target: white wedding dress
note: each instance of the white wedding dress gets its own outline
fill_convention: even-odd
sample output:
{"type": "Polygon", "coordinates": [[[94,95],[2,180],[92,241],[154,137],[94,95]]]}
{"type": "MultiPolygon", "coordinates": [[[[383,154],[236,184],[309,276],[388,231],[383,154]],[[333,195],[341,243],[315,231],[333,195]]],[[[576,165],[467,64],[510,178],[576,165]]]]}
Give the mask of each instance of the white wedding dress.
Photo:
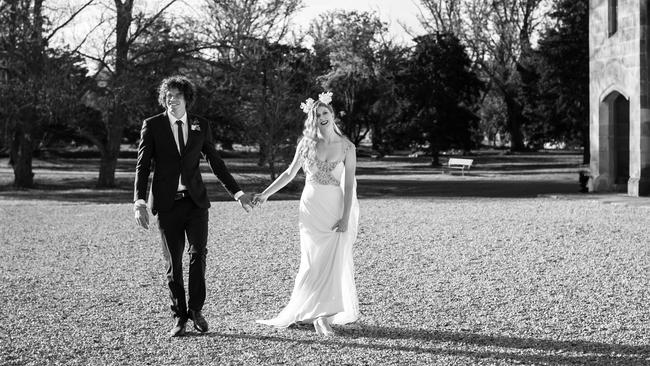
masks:
{"type": "MultiPolygon", "coordinates": [[[[306,175],[306,180],[299,207],[299,220],[301,259],[300,264],[289,303],[275,318],[266,320],[257,320],[258,323],[284,328],[294,323],[310,323],[320,317],[330,317],[331,324],[346,324],[356,321],[359,316],[358,301],[354,278],[353,245],[357,237],[359,209],[356,193],[356,180],[352,192],[352,203],[347,232],[336,232],[331,228],[341,219],[343,211],[345,172],[343,161],[329,162],[311,159],[303,156],[301,163],[306,175]]],[[[353,144],[346,141],[348,148],[354,148],[353,144]]]]}

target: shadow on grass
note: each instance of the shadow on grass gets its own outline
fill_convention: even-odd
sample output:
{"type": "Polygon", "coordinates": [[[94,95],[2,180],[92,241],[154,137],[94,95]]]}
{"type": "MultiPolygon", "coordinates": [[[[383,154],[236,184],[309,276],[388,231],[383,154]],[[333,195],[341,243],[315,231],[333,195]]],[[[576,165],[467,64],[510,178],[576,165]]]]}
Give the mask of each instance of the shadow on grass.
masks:
{"type": "Polygon", "coordinates": [[[383,179],[358,179],[358,194],[360,198],[387,198],[426,197],[441,198],[450,197],[515,198],[531,198],[551,194],[575,194],[579,192],[579,182],[566,181],[542,180],[535,181],[531,180],[519,181],[494,179],[450,180],[431,181],[427,180],[409,180],[401,179],[397,180],[383,179]]]}
{"type": "MultiPolygon", "coordinates": [[[[517,181],[494,178],[490,179],[471,179],[471,180],[447,178],[443,180],[389,179],[358,178],[358,198],[388,199],[407,198],[422,198],[426,197],[437,198],[475,197],[484,198],[533,198],[542,195],[559,194],[563,195],[572,194],[578,194],[579,186],[577,182],[567,181],[531,180],[517,181]]],[[[104,204],[131,203],[133,199],[133,193],[131,184],[120,184],[119,188],[111,189],[95,189],[83,187],[83,183],[66,185],[58,184],[39,185],[36,189],[20,190],[15,190],[10,187],[0,187],[0,199],[61,201],[75,203],[97,203],[104,204]]],[[[218,184],[209,184],[208,195],[212,202],[223,201],[232,201],[232,197],[218,184]]],[[[283,189],[270,200],[295,200],[300,198],[302,185],[297,186],[290,189],[283,189]]],[[[257,192],[263,189],[261,184],[242,186],[248,192],[257,192]]]]}
{"type": "MultiPolygon", "coordinates": [[[[496,173],[499,174],[536,174],[543,175],[548,174],[549,169],[556,171],[575,172],[576,177],[579,171],[579,167],[572,163],[562,164],[553,163],[549,164],[540,164],[533,164],[507,165],[498,166],[474,165],[470,170],[470,174],[496,173]]],[[[426,175],[435,175],[445,173],[449,171],[444,165],[434,167],[427,165],[403,164],[405,165],[393,165],[389,167],[357,167],[356,171],[357,175],[365,174],[372,175],[390,174],[391,175],[407,175],[411,174],[426,175]]],[[[451,170],[456,174],[461,175],[460,170],[451,170]]]]}
{"type": "MultiPolygon", "coordinates": [[[[242,340],[254,340],[283,343],[287,342],[311,345],[319,345],[343,348],[353,348],[379,351],[402,352],[410,352],[435,355],[467,357],[477,359],[494,359],[529,363],[609,365],[614,364],[637,365],[647,365],[650,359],[650,346],[633,346],[583,341],[561,341],[546,339],[524,338],[488,335],[460,332],[437,331],[391,327],[370,326],[361,324],[351,326],[335,328],[337,335],[331,338],[317,338],[312,340],[296,339],[288,337],[240,334],[209,333],[205,336],[242,340]],[[417,341],[418,345],[399,345],[376,343],[366,343],[367,339],[408,340],[417,341]],[[464,348],[492,347],[505,349],[477,351],[464,348]],[[524,350],[537,354],[527,354],[517,353],[511,349],[524,350]],[[363,343],[355,342],[357,338],[366,338],[363,343]],[[430,346],[420,346],[424,341],[430,346]]],[[[305,327],[298,330],[310,330],[305,327]]]]}
{"type": "MultiPolygon", "coordinates": [[[[448,178],[444,180],[388,179],[358,178],[358,195],[361,199],[368,198],[378,199],[417,198],[429,197],[434,198],[478,197],[483,198],[533,198],[542,195],[559,194],[563,195],[572,194],[578,194],[579,186],[578,182],[551,180],[526,180],[516,181],[496,178],[476,180],[474,176],[472,180],[448,178]]],[[[16,190],[9,187],[0,187],[0,199],[61,201],[75,203],[98,203],[102,204],[131,203],[133,199],[132,185],[124,182],[116,189],[94,189],[86,187],[81,181],[69,184],[49,184],[39,185],[36,189],[22,190],[16,190]]],[[[212,202],[223,201],[232,201],[232,197],[225,192],[221,186],[217,184],[209,184],[208,195],[212,202]]],[[[270,200],[295,200],[300,198],[302,188],[301,184],[279,192],[270,200]]],[[[243,187],[247,192],[257,192],[263,189],[263,185],[257,184],[250,184],[243,187]]]]}
{"type": "MultiPolygon", "coordinates": [[[[468,197],[499,198],[532,198],[540,195],[559,194],[577,194],[579,190],[577,170],[574,180],[565,180],[567,171],[579,166],[566,160],[576,160],[575,156],[560,156],[540,154],[528,156],[482,155],[476,158],[490,165],[489,170],[478,169],[462,177],[460,173],[442,174],[442,168],[433,168],[426,163],[427,159],[413,159],[406,157],[391,157],[379,160],[361,160],[357,168],[358,194],[360,198],[445,198],[468,197]]],[[[112,189],[95,189],[99,159],[55,159],[41,162],[44,166],[38,171],[36,189],[19,190],[12,188],[13,174],[9,168],[0,172],[0,199],[60,201],[75,203],[129,203],[133,201],[133,175],[134,159],[120,159],[116,187],[112,189]]],[[[248,192],[259,192],[271,183],[263,168],[256,165],[256,159],[241,159],[231,159],[227,162],[233,173],[237,173],[241,187],[248,192]]],[[[201,170],[208,175],[205,177],[210,201],[228,201],[233,200],[211,176],[208,165],[202,165],[201,170]]],[[[273,200],[298,200],[302,190],[302,180],[274,195],[273,200]]]]}

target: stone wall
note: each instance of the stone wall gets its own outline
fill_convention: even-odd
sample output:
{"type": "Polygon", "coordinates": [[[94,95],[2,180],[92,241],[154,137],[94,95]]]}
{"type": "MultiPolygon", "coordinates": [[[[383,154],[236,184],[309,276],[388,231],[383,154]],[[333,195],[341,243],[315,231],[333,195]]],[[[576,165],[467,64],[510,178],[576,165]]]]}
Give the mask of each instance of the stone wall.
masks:
{"type": "Polygon", "coordinates": [[[648,0],[618,0],[618,31],[609,37],[608,30],[608,0],[590,0],[590,123],[591,159],[590,167],[592,178],[589,184],[591,191],[610,191],[615,189],[612,173],[613,169],[612,153],[612,120],[607,116],[608,108],[606,98],[616,92],[622,94],[630,103],[630,145],[628,195],[650,194],[650,117],[648,87],[648,0]]]}

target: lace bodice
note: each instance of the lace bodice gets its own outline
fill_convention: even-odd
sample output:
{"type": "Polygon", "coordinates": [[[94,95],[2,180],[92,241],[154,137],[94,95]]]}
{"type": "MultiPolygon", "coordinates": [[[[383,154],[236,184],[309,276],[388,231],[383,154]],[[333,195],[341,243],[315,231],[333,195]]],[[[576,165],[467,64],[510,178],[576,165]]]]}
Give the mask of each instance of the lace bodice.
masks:
{"type": "MultiPolygon", "coordinates": [[[[328,185],[339,186],[344,167],[343,160],[329,162],[320,160],[316,158],[309,158],[305,152],[301,156],[301,164],[306,176],[306,182],[322,185],[328,185]],[[336,169],[340,166],[340,169],[336,169]]],[[[344,141],[345,147],[343,157],[350,148],[354,148],[354,144],[348,141],[344,141]]]]}
{"type": "Polygon", "coordinates": [[[309,182],[322,185],[332,185],[336,186],[340,185],[340,172],[337,174],[338,178],[333,175],[336,168],[342,161],[329,162],[316,159],[303,159],[303,169],[306,175],[306,181],[309,182]]]}

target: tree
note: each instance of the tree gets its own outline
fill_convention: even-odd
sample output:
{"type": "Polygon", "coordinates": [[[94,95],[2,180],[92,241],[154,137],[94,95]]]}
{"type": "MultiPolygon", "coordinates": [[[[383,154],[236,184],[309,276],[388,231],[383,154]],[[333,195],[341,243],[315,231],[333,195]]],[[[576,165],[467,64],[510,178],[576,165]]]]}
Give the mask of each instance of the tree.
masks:
{"type": "Polygon", "coordinates": [[[564,142],[570,145],[581,145],[583,149],[583,163],[589,163],[589,32],[588,14],[589,8],[588,0],[560,0],[555,5],[551,15],[556,21],[555,25],[547,29],[539,43],[539,47],[536,53],[539,77],[538,88],[539,101],[534,113],[540,120],[548,139],[555,142],[564,142]]]}
{"type": "Polygon", "coordinates": [[[0,3],[0,55],[2,59],[1,65],[5,80],[0,82],[2,105],[0,112],[9,132],[10,148],[10,158],[14,171],[14,186],[23,188],[32,187],[34,183],[34,174],[32,168],[32,160],[36,142],[44,124],[49,118],[52,106],[47,103],[48,98],[57,93],[57,81],[64,77],[55,69],[47,67],[53,53],[47,44],[58,31],[84,9],[91,4],[92,0],[79,7],[70,17],[57,26],[53,26],[43,12],[43,0],[26,1],[10,0],[0,3]]]}
{"type": "MultiPolygon", "coordinates": [[[[137,72],[138,64],[149,66],[165,64],[168,60],[164,42],[152,45],[141,43],[137,48],[138,40],[145,36],[161,17],[165,10],[178,0],[170,0],[154,15],[148,16],[141,12],[133,14],[134,0],[114,0],[115,20],[114,30],[115,38],[113,43],[109,38],[105,40],[106,48],[96,55],[80,52],[83,56],[96,62],[98,64],[96,78],[103,84],[99,92],[95,91],[85,96],[86,103],[101,112],[104,129],[98,134],[88,133],[84,135],[98,147],[101,155],[97,187],[115,187],[115,171],[125,127],[136,120],[135,116],[128,113],[138,106],[142,89],[147,90],[152,85],[143,86],[137,72]]],[[[182,50],[181,55],[192,51],[182,50]]]]}
{"type": "Polygon", "coordinates": [[[41,88],[40,82],[43,71],[44,41],[43,29],[45,20],[42,13],[42,1],[29,2],[13,1],[2,4],[2,28],[2,52],[5,57],[5,67],[7,78],[7,83],[3,85],[3,99],[9,102],[3,109],[3,115],[8,121],[10,133],[10,161],[14,170],[14,185],[18,187],[33,187],[32,159],[34,146],[34,138],[39,120],[38,111],[41,88]],[[9,93],[9,87],[16,90],[9,93]]]}
{"type": "Polygon", "coordinates": [[[114,75],[106,67],[94,75],[97,84],[88,88],[84,100],[86,104],[101,112],[100,129],[86,123],[77,126],[79,133],[99,148],[100,152],[107,149],[109,139],[108,128],[115,98],[115,90],[118,90],[123,101],[122,106],[125,118],[123,122],[121,142],[134,143],[139,139],[142,119],[156,111],[160,111],[162,107],[158,103],[157,85],[167,76],[179,73],[184,73],[192,77],[195,72],[186,70],[197,62],[193,59],[198,42],[192,33],[182,31],[185,25],[177,23],[173,25],[162,16],[151,22],[149,26],[130,44],[128,69],[121,85],[115,85],[114,75]]]}
{"type": "Polygon", "coordinates": [[[210,82],[213,91],[211,99],[217,102],[210,108],[218,124],[215,128],[227,137],[237,130],[244,131],[239,137],[245,142],[258,144],[260,151],[259,165],[267,164],[272,178],[278,173],[278,166],[290,156],[287,151],[295,146],[296,138],[300,134],[303,117],[298,113],[300,101],[314,89],[315,84],[311,70],[313,59],[309,51],[286,42],[291,17],[302,5],[302,0],[241,0],[225,1],[206,0],[208,17],[202,28],[207,48],[214,52],[202,55],[210,67],[204,70],[214,76],[210,82]]]}
{"type": "Polygon", "coordinates": [[[302,8],[302,0],[204,0],[206,5],[206,18],[201,24],[202,33],[208,45],[213,49],[219,50],[218,59],[225,61],[234,61],[241,58],[247,58],[249,50],[255,53],[256,47],[250,49],[251,43],[255,45],[256,40],[265,40],[271,43],[276,43],[285,39],[289,33],[289,27],[292,15],[302,8]]]}
{"type": "Polygon", "coordinates": [[[488,145],[495,147],[499,147],[503,146],[504,142],[505,129],[507,117],[506,107],[503,103],[503,100],[498,93],[493,90],[488,90],[482,97],[481,107],[479,111],[480,115],[479,130],[481,133],[481,138],[486,139],[488,145]]]}
{"type": "Polygon", "coordinates": [[[330,68],[319,80],[323,88],[334,93],[333,106],[338,110],[343,132],[357,145],[371,130],[373,126],[379,126],[378,119],[383,121],[380,104],[388,99],[393,88],[389,85],[391,77],[381,70],[383,64],[376,58],[380,49],[388,50],[383,39],[388,27],[375,14],[367,12],[347,11],[334,11],[322,15],[311,24],[309,33],[314,41],[314,47],[317,59],[329,60],[330,68]]]}
{"type": "Polygon", "coordinates": [[[382,156],[395,150],[408,147],[406,135],[408,131],[408,126],[404,121],[404,110],[408,105],[408,101],[402,98],[400,92],[400,74],[407,64],[410,48],[388,42],[384,42],[375,53],[375,70],[376,86],[378,98],[374,102],[369,115],[369,123],[372,134],[372,146],[374,151],[378,152],[382,156]]]}
{"type": "Polygon", "coordinates": [[[453,33],[467,46],[474,66],[481,76],[489,82],[490,87],[497,91],[503,100],[507,114],[506,127],[510,135],[512,151],[525,149],[525,137],[523,133],[523,127],[527,122],[524,115],[525,103],[523,91],[529,78],[533,54],[530,39],[537,31],[544,20],[544,13],[549,0],[509,0],[495,1],[473,0],[421,0],[427,16],[421,18],[422,25],[431,32],[444,31],[453,33]]]}
{"type": "Polygon", "coordinates": [[[101,116],[99,112],[87,107],[83,103],[83,97],[88,90],[97,87],[94,79],[88,76],[88,70],[84,65],[84,59],[76,52],[64,49],[55,49],[48,52],[46,69],[57,71],[46,80],[47,85],[56,86],[47,95],[47,107],[48,121],[42,125],[43,133],[39,146],[46,148],[53,142],[74,142],[89,143],[80,132],[80,129],[103,130],[101,123],[101,116]]]}
{"type": "Polygon", "coordinates": [[[290,160],[303,127],[305,116],[299,107],[306,95],[313,95],[317,92],[313,71],[313,57],[309,50],[299,47],[275,43],[270,44],[260,39],[258,52],[254,58],[247,60],[245,68],[247,72],[241,85],[242,104],[247,135],[259,145],[264,161],[268,166],[271,179],[275,179],[277,173],[286,167],[284,163],[290,160]]]}
{"type": "Polygon", "coordinates": [[[455,35],[448,33],[435,33],[414,38],[416,45],[403,74],[404,96],[410,103],[407,114],[414,123],[421,140],[429,144],[432,157],[432,165],[439,165],[439,150],[455,146],[468,150],[471,146],[472,128],[477,119],[470,108],[475,102],[483,85],[475,73],[470,70],[471,62],[463,46],[455,35]]]}

